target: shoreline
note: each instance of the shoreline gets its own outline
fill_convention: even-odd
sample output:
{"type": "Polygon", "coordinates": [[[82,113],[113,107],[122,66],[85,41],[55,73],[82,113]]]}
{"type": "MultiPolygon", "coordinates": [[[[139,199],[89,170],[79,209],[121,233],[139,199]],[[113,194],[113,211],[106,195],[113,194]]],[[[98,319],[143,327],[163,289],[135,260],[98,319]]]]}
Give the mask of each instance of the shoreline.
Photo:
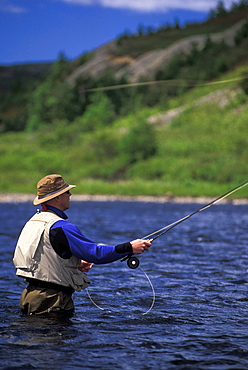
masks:
{"type": "MultiPolygon", "coordinates": [[[[76,195],[73,194],[71,201],[98,201],[102,202],[111,201],[142,202],[153,203],[190,203],[207,204],[215,199],[214,198],[206,197],[195,197],[187,196],[189,197],[169,196],[133,196],[111,195],[90,195],[86,194],[76,195]]],[[[17,193],[9,194],[0,193],[0,203],[16,203],[33,202],[35,195],[29,194],[21,194],[17,193]]],[[[244,205],[248,205],[248,199],[239,199],[225,198],[219,202],[223,204],[244,205]]]]}

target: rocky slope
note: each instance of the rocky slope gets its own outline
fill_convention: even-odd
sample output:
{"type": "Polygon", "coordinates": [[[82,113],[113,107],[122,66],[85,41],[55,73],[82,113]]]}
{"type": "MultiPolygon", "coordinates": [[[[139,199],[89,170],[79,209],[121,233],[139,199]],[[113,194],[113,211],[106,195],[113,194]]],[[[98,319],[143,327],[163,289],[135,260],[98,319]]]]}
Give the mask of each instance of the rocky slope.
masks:
{"type": "Polygon", "coordinates": [[[235,36],[239,28],[244,24],[245,20],[241,20],[230,28],[220,33],[216,33],[193,36],[179,40],[166,49],[160,49],[148,52],[136,58],[132,58],[127,55],[123,57],[115,57],[114,53],[116,46],[115,40],[95,50],[93,57],[83,65],[74,70],[72,74],[68,77],[68,81],[71,85],[81,75],[88,75],[97,76],[110,69],[114,72],[116,77],[120,78],[124,75],[128,78],[130,82],[137,82],[141,77],[149,78],[153,78],[156,71],[170,61],[173,56],[177,53],[182,52],[186,53],[190,51],[193,45],[202,48],[206,41],[207,36],[214,42],[220,42],[222,39],[228,46],[233,46],[235,36]]]}

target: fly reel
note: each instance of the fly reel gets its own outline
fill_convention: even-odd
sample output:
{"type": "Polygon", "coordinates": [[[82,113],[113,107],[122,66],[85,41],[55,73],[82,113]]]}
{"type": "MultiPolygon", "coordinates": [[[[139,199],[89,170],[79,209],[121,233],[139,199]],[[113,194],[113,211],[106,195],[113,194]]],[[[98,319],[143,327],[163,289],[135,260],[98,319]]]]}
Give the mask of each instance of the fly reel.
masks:
{"type": "Polygon", "coordinates": [[[139,265],[140,262],[138,258],[134,256],[132,256],[127,259],[127,263],[128,267],[132,269],[136,269],[139,265]]]}

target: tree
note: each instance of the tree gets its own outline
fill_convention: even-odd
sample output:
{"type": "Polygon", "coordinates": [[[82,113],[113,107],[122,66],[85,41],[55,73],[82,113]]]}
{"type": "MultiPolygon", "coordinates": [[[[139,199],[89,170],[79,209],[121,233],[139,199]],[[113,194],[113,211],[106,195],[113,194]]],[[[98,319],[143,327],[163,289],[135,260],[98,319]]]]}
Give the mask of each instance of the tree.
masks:
{"type": "Polygon", "coordinates": [[[119,144],[119,149],[122,154],[126,159],[127,163],[132,164],[137,162],[141,160],[145,160],[152,156],[156,154],[157,148],[155,134],[155,132],[152,126],[145,121],[137,123],[131,127],[127,134],[122,137],[119,144]]]}
{"type": "Polygon", "coordinates": [[[219,0],[217,4],[217,5],[216,9],[211,9],[210,12],[210,17],[213,18],[214,18],[226,15],[228,13],[226,9],[225,10],[224,2],[221,0],[219,0]]]}
{"type": "Polygon", "coordinates": [[[217,12],[217,16],[222,16],[227,14],[227,10],[225,8],[224,2],[221,0],[219,0],[217,4],[217,9],[216,7],[217,12]]]}
{"type": "Polygon", "coordinates": [[[143,24],[140,24],[138,27],[138,36],[143,36],[145,33],[143,24]]]}
{"type": "Polygon", "coordinates": [[[69,62],[64,53],[62,52],[61,52],[56,62],[52,66],[49,78],[54,81],[59,81],[63,80],[67,73],[69,68],[69,62]]]}
{"type": "Polygon", "coordinates": [[[27,131],[32,132],[38,129],[41,125],[50,121],[51,120],[49,103],[50,101],[51,104],[51,100],[49,101],[50,89],[50,85],[48,82],[44,82],[46,83],[41,84],[34,92],[29,103],[29,115],[27,123],[27,131]]]}
{"type": "Polygon", "coordinates": [[[241,87],[245,93],[246,94],[248,95],[248,78],[246,73],[244,73],[243,76],[241,83],[240,82],[241,87]]]}
{"type": "Polygon", "coordinates": [[[114,110],[113,106],[111,102],[106,95],[102,92],[98,92],[96,93],[92,93],[91,102],[88,106],[82,118],[80,118],[78,122],[82,125],[82,129],[86,131],[93,131],[103,126],[111,124],[114,118],[114,110]]]}

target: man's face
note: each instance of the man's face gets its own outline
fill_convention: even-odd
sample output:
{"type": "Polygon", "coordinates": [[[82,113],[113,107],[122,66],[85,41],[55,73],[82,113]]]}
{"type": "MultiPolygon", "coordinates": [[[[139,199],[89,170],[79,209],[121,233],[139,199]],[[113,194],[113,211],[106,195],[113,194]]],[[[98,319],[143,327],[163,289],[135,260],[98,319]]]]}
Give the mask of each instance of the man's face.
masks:
{"type": "Polygon", "coordinates": [[[59,208],[63,211],[64,211],[70,208],[70,198],[71,194],[70,191],[68,191],[64,193],[59,196],[60,203],[60,207],[59,208]]]}

